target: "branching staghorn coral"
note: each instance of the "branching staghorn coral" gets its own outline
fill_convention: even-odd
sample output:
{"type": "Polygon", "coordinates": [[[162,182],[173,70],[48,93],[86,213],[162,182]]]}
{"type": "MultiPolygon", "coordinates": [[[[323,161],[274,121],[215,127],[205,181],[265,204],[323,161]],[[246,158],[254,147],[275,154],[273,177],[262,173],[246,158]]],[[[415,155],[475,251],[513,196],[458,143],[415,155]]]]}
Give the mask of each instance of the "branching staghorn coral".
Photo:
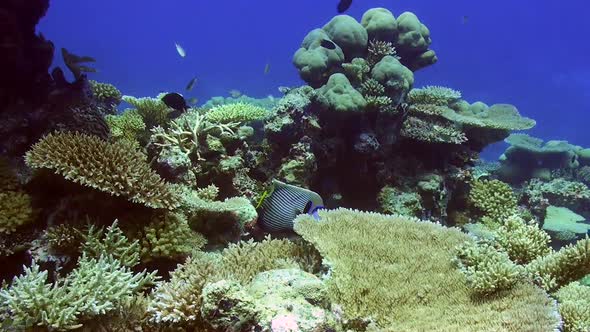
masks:
{"type": "Polygon", "coordinates": [[[141,258],[142,262],[148,262],[156,258],[182,259],[194,252],[201,249],[208,241],[200,234],[192,230],[189,226],[186,219],[183,215],[176,213],[165,213],[154,217],[149,223],[145,225],[137,236],[141,250],[141,258]]]}
{"type": "Polygon", "coordinates": [[[534,221],[526,222],[521,218],[515,215],[512,215],[505,219],[500,227],[495,231],[495,235],[493,243],[496,247],[507,253],[511,260],[517,264],[527,264],[537,258],[550,254],[551,250],[549,246],[550,238],[548,234],[538,227],[540,226],[534,221]]]}
{"type": "Polygon", "coordinates": [[[135,203],[139,203],[152,208],[158,208],[171,209],[177,207],[179,203],[174,187],[167,183],[154,171],[147,164],[145,155],[138,151],[130,144],[124,141],[109,143],[95,136],[77,133],[61,132],[47,135],[38,142],[27,152],[25,159],[28,166],[34,168],[44,168],[49,169],[69,180],[117,196],[123,196],[135,203]]]}
{"type": "Polygon", "coordinates": [[[84,242],[81,247],[84,254],[90,257],[98,258],[102,255],[108,254],[119,261],[123,266],[133,267],[139,263],[140,259],[140,247],[138,241],[130,241],[123,233],[118,226],[118,221],[116,220],[107,228],[105,233],[103,229],[96,229],[92,224],[84,236],[84,242]]]}
{"type": "Polygon", "coordinates": [[[590,330],[590,287],[581,284],[577,282],[573,282],[561,288],[553,294],[559,300],[559,312],[564,321],[563,330],[565,332],[582,332],[590,330]]]}
{"type": "Polygon", "coordinates": [[[155,273],[148,274],[145,271],[135,274],[128,268],[123,266],[118,260],[108,256],[102,256],[98,259],[81,256],[77,267],[66,277],[52,284],[47,281],[48,271],[40,271],[39,266],[35,263],[30,267],[25,268],[24,274],[15,278],[8,288],[0,290],[0,312],[6,312],[14,327],[25,329],[40,326],[53,330],[67,330],[81,327],[84,320],[116,310],[122,303],[155,281],[155,273]]]}
{"type": "Polygon", "coordinates": [[[151,129],[152,133],[152,140],[154,145],[165,148],[170,147],[178,147],[186,156],[194,152],[198,159],[202,160],[199,149],[201,145],[201,141],[207,133],[212,132],[225,133],[233,135],[232,127],[237,126],[238,122],[220,123],[214,123],[207,120],[205,115],[203,115],[197,110],[189,110],[178,118],[171,122],[169,129],[165,129],[160,126],[155,127],[151,129]]]}
{"type": "Polygon", "coordinates": [[[154,98],[148,97],[138,98],[126,95],[121,98],[126,102],[132,105],[143,119],[147,128],[151,128],[155,126],[164,126],[169,122],[168,115],[172,110],[159,98],[154,98]]]}
{"type": "Polygon", "coordinates": [[[541,257],[534,260],[526,266],[527,272],[532,280],[539,286],[548,291],[553,291],[569,283],[580,279],[590,273],[590,239],[586,238],[562,248],[558,251],[541,257]]]}
{"type": "Polygon", "coordinates": [[[506,330],[518,331],[527,329],[543,331],[555,329],[559,322],[554,313],[556,308],[543,291],[528,282],[518,282],[508,291],[482,301],[476,301],[463,276],[452,263],[456,246],[471,239],[456,229],[447,228],[436,224],[403,217],[341,209],[319,211],[320,222],[310,216],[300,215],[295,222],[295,231],[315,246],[332,270],[326,281],[332,302],[341,306],[346,319],[366,319],[370,317],[377,323],[376,330],[416,331],[437,330],[461,331],[506,330]],[[505,317],[511,317],[508,328],[505,317]]]}
{"type": "Polygon", "coordinates": [[[469,193],[469,202],[482,213],[482,215],[487,221],[492,222],[490,226],[494,224],[498,225],[516,212],[517,203],[511,188],[508,184],[498,180],[474,180],[471,184],[471,189],[469,193]]]}
{"type": "Polygon", "coordinates": [[[105,119],[110,129],[111,137],[116,140],[125,140],[137,143],[139,136],[146,128],[143,118],[140,116],[137,110],[129,109],[118,115],[107,115],[105,119]]]}
{"type": "Polygon", "coordinates": [[[489,295],[501,291],[511,289],[518,281],[523,279],[523,275],[524,271],[522,267],[517,265],[511,261],[507,253],[497,250],[491,245],[484,243],[477,243],[469,242],[457,247],[457,258],[455,261],[464,275],[465,275],[470,286],[478,295],[489,295]]]}
{"type": "Polygon", "coordinates": [[[108,83],[104,83],[98,82],[94,80],[89,80],[90,85],[94,95],[100,102],[104,102],[112,104],[113,107],[119,105],[122,99],[122,95],[120,91],[113,85],[108,83]]]}
{"type": "Polygon", "coordinates": [[[390,55],[396,57],[397,60],[402,59],[396,55],[395,48],[391,42],[387,42],[373,39],[369,43],[368,47],[368,51],[367,62],[370,67],[372,67],[377,63],[385,56],[390,55]]]}

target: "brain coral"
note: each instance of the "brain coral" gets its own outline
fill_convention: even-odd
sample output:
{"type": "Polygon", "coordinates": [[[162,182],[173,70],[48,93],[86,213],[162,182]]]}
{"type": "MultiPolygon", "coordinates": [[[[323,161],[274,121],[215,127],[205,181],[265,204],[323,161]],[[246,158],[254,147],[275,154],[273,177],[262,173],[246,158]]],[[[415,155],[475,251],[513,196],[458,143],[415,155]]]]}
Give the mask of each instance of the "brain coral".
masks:
{"type": "Polygon", "coordinates": [[[147,164],[145,155],[135,150],[129,143],[121,142],[109,143],[94,136],[77,133],[61,132],[47,135],[37,143],[27,152],[25,159],[28,166],[34,168],[47,168],[71,181],[109,193],[115,196],[123,196],[135,203],[140,203],[152,208],[175,208],[178,204],[178,199],[172,187],[159,177],[147,164]]]}
{"type": "Polygon", "coordinates": [[[372,317],[378,325],[376,330],[381,331],[554,331],[559,322],[555,314],[555,305],[541,289],[529,283],[519,282],[512,289],[493,297],[479,298],[471,292],[464,277],[452,262],[456,246],[471,239],[456,229],[446,228],[440,225],[396,216],[341,209],[320,211],[320,222],[307,215],[300,215],[295,221],[295,231],[314,245],[331,267],[330,277],[326,281],[332,302],[341,305],[346,318],[357,319],[372,317]]]}

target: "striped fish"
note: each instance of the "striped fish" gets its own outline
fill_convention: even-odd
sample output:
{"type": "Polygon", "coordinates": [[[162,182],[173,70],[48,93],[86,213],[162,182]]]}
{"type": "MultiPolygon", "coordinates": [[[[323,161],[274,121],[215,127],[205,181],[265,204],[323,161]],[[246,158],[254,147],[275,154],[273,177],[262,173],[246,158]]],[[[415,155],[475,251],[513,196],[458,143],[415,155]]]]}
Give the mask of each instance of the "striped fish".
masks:
{"type": "Polygon", "coordinates": [[[316,193],[307,189],[283,183],[277,180],[273,180],[272,185],[272,192],[262,201],[258,221],[259,225],[265,230],[269,232],[284,232],[293,230],[293,222],[297,215],[304,213],[312,214],[315,217],[319,208],[323,208],[323,199],[316,193]]]}

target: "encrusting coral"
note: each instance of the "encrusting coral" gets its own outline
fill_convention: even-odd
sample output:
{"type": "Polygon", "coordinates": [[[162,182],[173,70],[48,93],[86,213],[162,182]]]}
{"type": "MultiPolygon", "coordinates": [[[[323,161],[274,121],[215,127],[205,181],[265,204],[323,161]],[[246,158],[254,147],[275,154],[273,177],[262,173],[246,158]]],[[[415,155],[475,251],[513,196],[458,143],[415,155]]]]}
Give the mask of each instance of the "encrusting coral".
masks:
{"type": "Polygon", "coordinates": [[[172,209],[178,206],[178,198],[173,187],[161,179],[147,164],[145,155],[137,151],[128,143],[122,141],[110,143],[94,136],[76,133],[63,132],[49,134],[31,148],[25,157],[28,167],[49,169],[69,180],[117,196],[123,196],[133,202],[142,204],[152,208],[172,209]]]}

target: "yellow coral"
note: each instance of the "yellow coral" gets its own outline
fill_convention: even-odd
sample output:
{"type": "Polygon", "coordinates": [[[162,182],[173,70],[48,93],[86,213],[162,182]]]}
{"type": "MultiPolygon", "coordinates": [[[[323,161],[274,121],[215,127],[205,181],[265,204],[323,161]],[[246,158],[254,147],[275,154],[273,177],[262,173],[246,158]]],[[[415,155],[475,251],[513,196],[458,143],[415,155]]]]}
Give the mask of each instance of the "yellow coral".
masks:
{"type": "Polygon", "coordinates": [[[143,204],[148,207],[172,209],[178,206],[179,200],[173,187],[162,179],[149,166],[146,161],[146,156],[136,150],[130,145],[122,141],[111,143],[105,141],[95,136],[68,132],[62,132],[47,135],[32,147],[25,156],[26,162],[31,168],[47,168],[71,181],[117,196],[123,196],[133,202],[143,204]]]}
{"type": "Polygon", "coordinates": [[[380,331],[553,331],[558,324],[554,305],[541,290],[529,283],[518,283],[506,293],[480,301],[469,289],[463,276],[452,263],[455,246],[471,239],[456,229],[451,229],[432,223],[396,216],[340,209],[319,212],[320,222],[308,215],[300,215],[295,222],[295,231],[314,244],[331,268],[330,277],[326,280],[331,300],[341,306],[346,318],[374,318],[380,331]]]}
{"type": "Polygon", "coordinates": [[[269,115],[269,111],[261,107],[246,103],[238,102],[240,103],[226,104],[214,107],[205,114],[207,120],[216,123],[224,123],[224,124],[245,122],[263,119],[269,115]]]}
{"type": "Polygon", "coordinates": [[[31,204],[31,199],[29,195],[23,192],[17,191],[7,191],[5,192],[0,192],[0,234],[3,233],[7,234],[15,231],[20,226],[27,224],[33,220],[33,210],[31,204]]]}
{"type": "Polygon", "coordinates": [[[138,113],[143,119],[147,127],[151,128],[158,125],[164,125],[169,122],[168,114],[173,110],[167,106],[161,99],[157,98],[146,97],[142,98],[138,98],[131,96],[126,95],[121,98],[125,101],[130,104],[136,109],[138,113]]]}
{"type": "Polygon", "coordinates": [[[200,249],[207,243],[206,239],[200,234],[190,229],[185,217],[180,214],[169,213],[157,216],[148,224],[144,228],[140,237],[141,255],[142,261],[146,262],[158,257],[175,258],[180,258],[200,249]]]}
{"type": "Polygon", "coordinates": [[[516,213],[517,202],[509,185],[499,180],[473,180],[469,196],[470,203],[482,213],[484,218],[485,217],[493,223],[499,224],[512,215],[516,213]]]}
{"type": "Polygon", "coordinates": [[[111,137],[117,140],[126,140],[132,142],[137,142],[138,139],[141,132],[145,130],[146,126],[142,118],[139,114],[137,110],[128,110],[118,115],[107,115],[105,119],[110,129],[111,137]]]}

